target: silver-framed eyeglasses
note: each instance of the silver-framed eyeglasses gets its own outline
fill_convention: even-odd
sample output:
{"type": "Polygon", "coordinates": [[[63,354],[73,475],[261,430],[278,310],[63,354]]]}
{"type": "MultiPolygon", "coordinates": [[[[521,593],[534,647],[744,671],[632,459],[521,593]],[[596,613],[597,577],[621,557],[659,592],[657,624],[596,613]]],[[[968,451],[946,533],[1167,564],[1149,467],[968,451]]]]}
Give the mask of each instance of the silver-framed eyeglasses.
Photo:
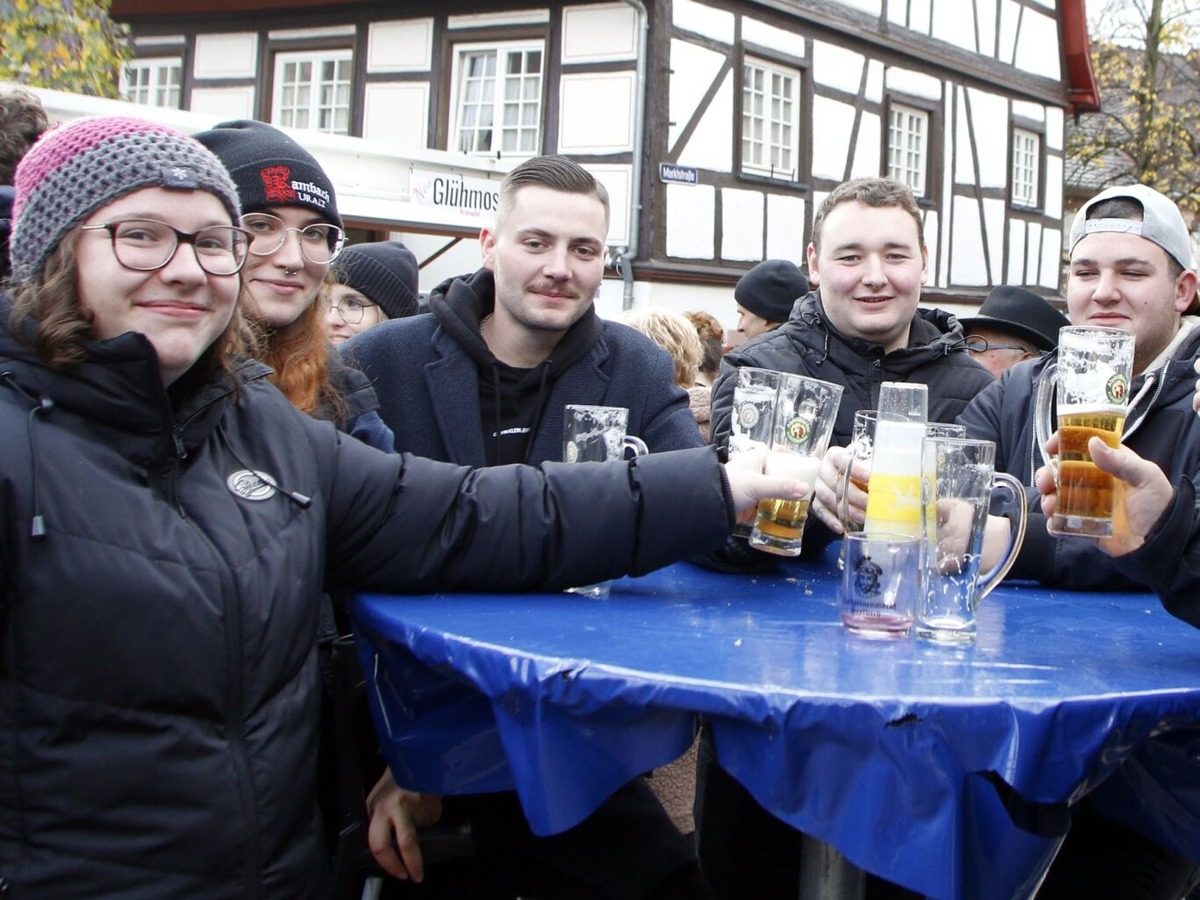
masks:
{"type": "Polygon", "coordinates": [[[352,297],[347,296],[332,304],[332,309],[336,310],[343,322],[348,325],[356,325],[361,323],[366,309],[377,307],[376,304],[352,297]]]}
{"type": "Polygon", "coordinates": [[[149,219],[129,219],[111,223],[82,226],[83,231],[108,231],[115,256],[121,267],[136,271],[153,271],[163,268],[174,258],[180,243],[191,244],[199,266],[208,274],[223,276],[238,274],[246,261],[251,235],[247,230],[234,226],[217,225],[207,226],[190,233],[181,231],[160,221],[149,219]]]}
{"type": "Polygon", "coordinates": [[[253,235],[249,252],[256,256],[270,256],[283,246],[289,232],[295,232],[298,236],[301,252],[305,259],[314,264],[328,264],[338,257],[343,247],[345,239],[344,231],[335,225],[324,223],[314,223],[300,228],[288,226],[281,218],[268,213],[252,213],[241,216],[241,225],[253,235]]]}
{"type": "Polygon", "coordinates": [[[1026,347],[1014,345],[991,344],[985,338],[980,335],[972,335],[965,338],[965,344],[968,351],[975,353],[981,353],[991,350],[1016,350],[1023,353],[1029,352],[1026,347]]]}

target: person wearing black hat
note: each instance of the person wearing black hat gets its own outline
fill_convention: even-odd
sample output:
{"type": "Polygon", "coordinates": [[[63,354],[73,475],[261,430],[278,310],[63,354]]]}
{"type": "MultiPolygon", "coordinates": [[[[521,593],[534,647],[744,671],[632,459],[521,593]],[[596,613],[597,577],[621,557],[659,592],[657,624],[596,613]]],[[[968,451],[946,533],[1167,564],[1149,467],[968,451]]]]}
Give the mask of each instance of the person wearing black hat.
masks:
{"type": "Polygon", "coordinates": [[[336,346],[384,321],[416,315],[419,311],[419,267],[415,254],[399,241],[385,241],[348,246],[339,257],[335,273],[337,283],[331,289],[326,324],[331,342],[336,346]]]}
{"type": "Polygon", "coordinates": [[[1022,287],[1002,285],[993,289],[980,307],[977,316],[959,319],[967,338],[966,344],[974,359],[998,378],[1007,369],[1021,361],[1035,358],[1057,346],[1059,329],[1070,324],[1069,320],[1043,297],[1022,287]]]}
{"type": "Polygon", "coordinates": [[[808,280],[800,269],[789,260],[766,260],[750,269],[736,284],[734,294],[738,312],[737,330],[749,339],[777,328],[788,320],[796,300],[809,292],[808,280]]]}

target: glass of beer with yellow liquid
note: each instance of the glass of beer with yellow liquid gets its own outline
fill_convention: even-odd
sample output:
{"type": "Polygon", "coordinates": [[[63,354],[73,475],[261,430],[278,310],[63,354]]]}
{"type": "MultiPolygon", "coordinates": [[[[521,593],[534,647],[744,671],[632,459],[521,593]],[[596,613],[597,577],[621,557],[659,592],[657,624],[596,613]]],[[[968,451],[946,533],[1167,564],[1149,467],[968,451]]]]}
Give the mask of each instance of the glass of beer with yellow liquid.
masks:
{"type": "Polygon", "coordinates": [[[1047,365],[1039,379],[1034,424],[1046,459],[1045,444],[1050,431],[1051,402],[1055,403],[1060,452],[1054,464],[1057,487],[1056,513],[1046,524],[1051,534],[1103,537],[1113,534],[1114,478],[1094,465],[1087,445],[1094,435],[1113,448],[1121,442],[1134,357],[1134,336],[1129,332],[1101,326],[1069,326],[1061,329],[1056,361],[1047,365]]]}
{"type": "MultiPolygon", "coordinates": [[[[814,486],[822,457],[829,444],[843,389],[840,385],[795,374],[781,374],[772,422],[771,438],[766,460],[766,474],[785,476],[814,486]]],[[[795,556],[799,554],[812,494],[801,500],[765,499],[759,502],[755,524],[749,538],[749,544],[758,549],[784,556],[795,556]]]]}

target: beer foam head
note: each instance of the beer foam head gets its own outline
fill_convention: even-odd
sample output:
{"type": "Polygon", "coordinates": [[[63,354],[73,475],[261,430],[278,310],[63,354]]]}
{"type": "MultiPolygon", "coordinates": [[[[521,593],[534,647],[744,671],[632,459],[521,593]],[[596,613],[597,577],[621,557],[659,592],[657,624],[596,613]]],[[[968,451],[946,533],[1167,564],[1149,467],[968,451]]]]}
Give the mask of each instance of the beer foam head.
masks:
{"type": "Polygon", "coordinates": [[[1076,244],[1087,235],[1098,232],[1115,232],[1131,234],[1142,237],[1158,245],[1186,270],[1195,270],[1190,233],[1177,205],[1164,195],[1145,185],[1136,184],[1108,188],[1089,200],[1080,208],[1073,221],[1070,239],[1070,252],[1074,252],[1076,244]],[[1142,220],[1119,218],[1087,218],[1088,211],[1099,202],[1118,198],[1129,198],[1140,204],[1143,214],[1142,220]]]}

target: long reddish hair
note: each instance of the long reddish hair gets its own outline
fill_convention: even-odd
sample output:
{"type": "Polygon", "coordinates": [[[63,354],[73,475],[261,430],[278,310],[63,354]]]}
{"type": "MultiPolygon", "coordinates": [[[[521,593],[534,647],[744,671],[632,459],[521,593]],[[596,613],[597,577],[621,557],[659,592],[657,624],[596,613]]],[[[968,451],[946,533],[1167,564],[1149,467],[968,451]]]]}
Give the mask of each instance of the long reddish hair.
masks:
{"type": "Polygon", "coordinates": [[[293,405],[306,414],[344,424],[346,413],[346,404],[341,392],[330,380],[329,354],[330,346],[325,325],[325,318],[333,277],[331,273],[327,273],[316,298],[296,320],[282,328],[270,330],[258,323],[258,357],[275,371],[268,379],[279,388],[293,405]]]}

